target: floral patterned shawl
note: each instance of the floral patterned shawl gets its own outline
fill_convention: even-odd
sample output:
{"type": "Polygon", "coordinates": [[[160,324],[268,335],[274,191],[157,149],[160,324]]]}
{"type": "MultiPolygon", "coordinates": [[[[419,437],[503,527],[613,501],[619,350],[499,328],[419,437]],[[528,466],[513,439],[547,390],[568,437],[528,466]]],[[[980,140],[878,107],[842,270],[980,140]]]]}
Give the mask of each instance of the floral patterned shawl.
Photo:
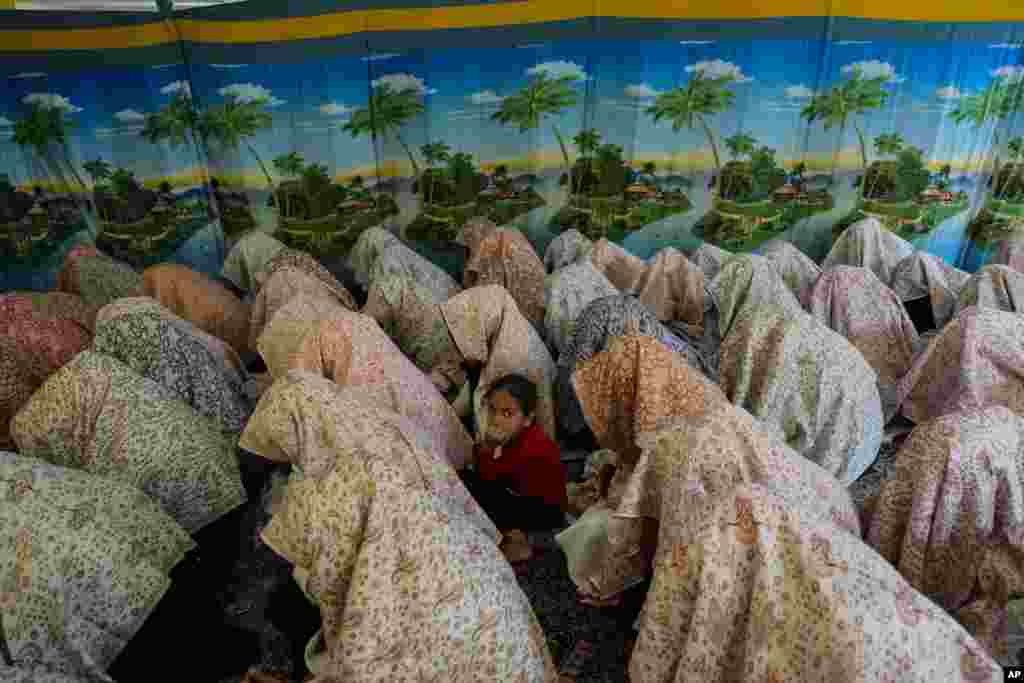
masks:
{"type": "Polygon", "coordinates": [[[1024,313],[1024,273],[1002,265],[989,265],[981,269],[971,276],[962,289],[956,305],[957,313],[972,306],[978,306],[1016,313],[1024,313]]]}
{"type": "Polygon", "coordinates": [[[822,271],[814,261],[792,244],[784,240],[778,239],[772,239],[760,247],[759,253],[770,260],[777,269],[782,280],[790,289],[801,304],[806,306],[812,290],[822,271]]]}
{"type": "Polygon", "coordinates": [[[442,269],[417,253],[388,231],[379,227],[374,227],[362,232],[349,257],[349,266],[359,284],[369,289],[373,281],[388,274],[402,274],[418,282],[431,291],[436,300],[443,301],[461,291],[461,287],[442,269]]]}
{"type": "Polygon", "coordinates": [[[1024,241],[1017,238],[1011,238],[1000,242],[996,253],[991,260],[991,264],[996,265],[1005,265],[1018,272],[1024,273],[1024,241]]]}
{"type": "Polygon", "coordinates": [[[817,321],[845,337],[863,356],[876,373],[884,418],[888,422],[898,411],[897,384],[908,371],[921,342],[917,332],[898,297],[868,269],[848,266],[837,266],[821,275],[809,298],[808,310],[817,321]]]}
{"type": "Polygon", "coordinates": [[[609,281],[624,293],[630,293],[636,291],[647,268],[647,263],[638,257],[632,254],[619,245],[603,238],[594,244],[590,252],[590,260],[599,271],[606,276],[609,281]]]}
{"type": "Polygon", "coordinates": [[[240,353],[250,350],[248,340],[250,307],[223,285],[183,265],[171,264],[163,264],[146,269],[143,274],[145,285],[145,295],[155,299],[177,316],[190,322],[202,330],[222,340],[240,353]]]}
{"type": "Polygon", "coordinates": [[[199,415],[161,385],[139,375],[113,358],[86,350],[50,377],[11,422],[11,432],[21,454],[131,484],[155,498],[164,510],[189,532],[197,531],[244,503],[247,497],[242,487],[233,438],[221,432],[218,423],[199,415]]]}
{"type": "Polygon", "coordinates": [[[536,413],[537,421],[551,438],[556,438],[552,385],[555,379],[555,365],[548,350],[537,331],[521,313],[509,293],[500,286],[491,285],[469,289],[440,305],[453,339],[466,362],[483,365],[478,384],[473,395],[473,405],[478,435],[486,434],[489,421],[484,399],[492,383],[508,374],[517,373],[525,376],[536,385],[538,396],[536,413]]]}
{"type": "Polygon", "coordinates": [[[297,268],[289,267],[282,267],[269,277],[260,289],[252,305],[248,329],[249,333],[248,342],[251,348],[255,349],[259,344],[262,336],[278,311],[288,304],[291,300],[299,296],[319,299],[340,308],[350,308],[351,296],[339,297],[338,292],[323,281],[297,268]]]}
{"type": "Polygon", "coordinates": [[[726,264],[712,286],[720,309],[722,342],[720,353],[721,385],[734,405],[742,406],[783,435],[787,444],[848,484],[858,478],[876,458],[881,441],[884,422],[875,373],[860,352],[845,339],[806,314],[766,258],[754,256],[736,256],[726,264]]]}
{"type": "Polygon", "coordinates": [[[548,273],[553,273],[565,267],[587,258],[593,246],[593,242],[577,230],[573,229],[562,233],[550,242],[545,252],[544,259],[545,266],[548,273]]]}
{"type": "Polygon", "coordinates": [[[241,433],[252,410],[252,406],[245,392],[246,375],[236,368],[229,366],[198,337],[190,333],[191,324],[179,319],[176,323],[173,315],[152,298],[121,299],[101,310],[92,350],[116,358],[137,373],[154,381],[173,392],[178,399],[188,404],[199,414],[214,419],[225,432],[241,433]]]}
{"type": "Polygon", "coordinates": [[[358,307],[352,295],[337,278],[312,256],[304,252],[290,248],[286,248],[273,257],[264,268],[255,274],[254,278],[258,286],[262,286],[267,280],[280,270],[287,269],[295,269],[319,281],[347,308],[356,311],[358,307]]]}
{"type": "Polygon", "coordinates": [[[588,423],[577,399],[577,395],[572,385],[572,376],[582,362],[587,361],[606,349],[612,340],[620,336],[633,335],[653,338],[674,352],[684,357],[687,363],[707,374],[707,363],[696,346],[687,339],[674,334],[658,321],[650,311],[635,298],[627,295],[617,294],[592,301],[578,317],[570,343],[559,356],[557,368],[557,385],[558,413],[561,426],[570,434],[578,434],[588,423]]]}
{"type": "Polygon", "coordinates": [[[254,278],[278,253],[287,248],[284,244],[262,231],[253,231],[242,237],[232,248],[226,258],[221,271],[222,276],[243,291],[254,291],[259,288],[254,278]]]}
{"type": "Polygon", "coordinates": [[[583,260],[566,266],[548,276],[545,285],[547,293],[545,320],[546,340],[560,355],[571,343],[576,322],[589,304],[597,299],[616,295],[620,292],[593,265],[589,260],[583,260]]]}
{"type": "Polygon", "coordinates": [[[918,424],[955,412],[992,406],[1004,406],[1018,413],[1024,412],[1024,383],[1021,372],[1024,362],[1024,319],[1020,315],[986,308],[968,308],[963,311],[942,330],[917,357],[899,386],[898,393],[903,415],[918,424]]]}
{"type": "Polygon", "coordinates": [[[878,220],[873,218],[865,218],[848,227],[835,242],[831,250],[821,265],[822,270],[829,270],[838,265],[846,265],[869,268],[884,283],[889,285],[897,265],[901,261],[915,252],[913,246],[882,226],[878,220]]]}
{"type": "Polygon", "coordinates": [[[498,226],[494,222],[482,217],[476,217],[470,219],[459,229],[454,240],[456,244],[466,247],[470,254],[476,253],[485,239],[494,232],[498,230],[498,226]]]}
{"type": "Polygon", "coordinates": [[[713,513],[703,518],[686,543],[659,543],[655,580],[639,620],[640,634],[629,665],[630,680],[721,683],[732,681],[826,681],[844,683],[930,680],[998,683],[1003,671],[968,633],[939,607],[915,591],[900,574],[857,537],[840,531],[836,526],[760,484],[746,484],[721,499],[713,513]]]}
{"type": "Polygon", "coordinates": [[[283,377],[291,368],[294,358],[299,352],[304,337],[311,332],[314,326],[318,321],[330,319],[342,315],[346,309],[335,299],[321,295],[298,293],[286,301],[275,313],[257,340],[256,348],[267,367],[269,375],[274,378],[283,377]]]}
{"type": "MultiPolygon", "coordinates": [[[[452,339],[440,308],[432,293],[425,287],[403,275],[389,275],[376,279],[371,287],[362,313],[375,319],[379,325],[422,372],[429,374],[441,365],[461,366],[461,356],[452,339]]],[[[456,384],[461,385],[465,380],[464,376],[456,384]]]]}
{"type": "Polygon", "coordinates": [[[14,661],[15,670],[33,674],[23,679],[0,664],[0,679],[36,683],[81,677],[86,681],[110,680],[105,672],[143,624],[171,584],[169,572],[195,545],[189,535],[146,494],[127,484],[42,462],[38,459],[0,452],[0,581],[0,600],[6,644],[14,661]]]}
{"type": "Polygon", "coordinates": [[[484,235],[475,248],[471,250],[464,271],[463,285],[467,288],[490,285],[502,285],[515,301],[521,313],[540,331],[544,329],[545,299],[544,283],[546,272],[544,265],[523,233],[513,229],[496,229],[484,235]]]}
{"type": "Polygon", "coordinates": [[[0,449],[9,449],[14,447],[9,430],[10,421],[47,378],[92,343],[91,331],[95,315],[89,322],[88,308],[78,296],[60,293],[38,295],[8,294],[0,295],[0,449]],[[78,321],[83,315],[91,325],[87,328],[78,321]]]}
{"type": "Polygon", "coordinates": [[[1011,593],[1024,592],[1024,459],[1024,420],[1002,406],[949,414],[916,427],[904,444],[887,479],[883,482],[868,530],[867,541],[906,578],[909,583],[958,618],[996,659],[1007,657],[1007,606],[1011,593]]]}
{"type": "Polygon", "coordinates": [[[711,282],[718,274],[721,268],[733,254],[710,243],[705,242],[690,255],[690,260],[704,273],[706,282],[711,282]]]}
{"type": "Polygon", "coordinates": [[[81,296],[86,304],[97,309],[119,298],[142,295],[144,287],[142,276],[126,264],[116,261],[90,246],[80,245],[72,249],[65,258],[63,267],[58,276],[56,288],[60,291],[81,296]]]}
{"type": "MultiPolygon", "coordinates": [[[[322,612],[322,631],[314,640],[325,648],[324,664],[315,681],[342,680],[360,683],[406,680],[554,683],[557,678],[539,625],[511,567],[502,558],[496,544],[496,532],[469,497],[462,493],[463,510],[439,480],[461,489],[450,468],[410,441],[394,415],[382,430],[372,415],[374,403],[351,399],[343,410],[306,389],[304,395],[274,390],[267,401],[297,401],[272,420],[275,425],[300,404],[317,409],[323,422],[337,424],[337,430],[309,427],[316,446],[324,436],[352,442],[350,446],[330,449],[331,466],[319,476],[292,477],[279,509],[261,535],[265,543],[306,577],[304,591],[322,612]],[[349,408],[360,417],[350,429],[349,408]]],[[[303,462],[309,457],[300,450],[285,453],[290,461],[303,462]]],[[[278,442],[296,444],[297,435],[278,442]]]]}
{"type": "Polygon", "coordinates": [[[929,297],[936,327],[940,329],[952,318],[960,292],[969,278],[969,274],[946,264],[942,258],[923,252],[916,252],[899,262],[892,275],[891,287],[903,302],[929,297]]]}
{"type": "MultiPolygon", "coordinates": [[[[342,386],[376,386],[379,390],[387,408],[405,417],[428,437],[430,448],[447,459],[455,468],[462,468],[472,460],[473,442],[458,415],[433,384],[394,344],[370,317],[340,310],[329,319],[312,322],[308,331],[299,342],[296,350],[290,357],[289,370],[304,370],[327,378],[342,386]]],[[[283,376],[275,370],[274,377],[283,376]]]]}
{"type": "Polygon", "coordinates": [[[359,284],[365,287],[369,287],[374,266],[386,248],[398,244],[402,244],[401,240],[394,234],[385,228],[379,226],[375,226],[363,231],[350,252],[348,264],[359,284]]]}
{"type": "Polygon", "coordinates": [[[689,261],[683,253],[671,247],[666,247],[658,252],[647,265],[642,277],[636,286],[636,297],[662,321],[678,321],[684,323],[692,336],[698,337],[702,335],[706,299],[704,274],[698,267],[689,261]]]}

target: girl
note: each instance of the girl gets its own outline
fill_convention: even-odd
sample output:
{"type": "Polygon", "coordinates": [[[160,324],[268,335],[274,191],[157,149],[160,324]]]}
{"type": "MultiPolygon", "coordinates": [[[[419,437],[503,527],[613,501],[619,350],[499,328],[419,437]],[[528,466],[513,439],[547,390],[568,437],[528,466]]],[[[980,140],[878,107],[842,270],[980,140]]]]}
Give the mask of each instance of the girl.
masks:
{"type": "Polygon", "coordinates": [[[537,388],[530,380],[518,375],[506,375],[492,385],[484,399],[491,414],[486,431],[479,438],[479,445],[475,454],[475,472],[463,472],[463,481],[473,496],[504,535],[502,549],[510,563],[529,560],[533,552],[524,531],[564,527],[564,514],[567,504],[566,493],[567,475],[557,443],[550,438],[536,421],[537,388]]]}

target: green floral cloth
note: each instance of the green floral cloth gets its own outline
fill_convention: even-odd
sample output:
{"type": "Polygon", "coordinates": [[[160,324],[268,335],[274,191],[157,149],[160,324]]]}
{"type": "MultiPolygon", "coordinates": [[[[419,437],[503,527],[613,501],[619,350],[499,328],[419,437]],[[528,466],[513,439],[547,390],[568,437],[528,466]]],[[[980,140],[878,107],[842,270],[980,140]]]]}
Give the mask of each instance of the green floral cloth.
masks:
{"type": "Polygon", "coordinates": [[[189,535],[146,494],[127,484],[72,469],[51,465],[34,458],[0,452],[0,614],[3,639],[14,666],[0,666],[0,680],[45,683],[110,680],[103,674],[142,625],[170,586],[169,571],[195,546],[189,535]]]}
{"type": "Polygon", "coordinates": [[[152,496],[185,529],[194,533],[245,502],[236,453],[236,439],[223,433],[215,421],[201,416],[168,389],[137,374],[115,358],[86,350],[50,377],[12,421],[11,432],[20,453],[131,484],[152,496]]]}

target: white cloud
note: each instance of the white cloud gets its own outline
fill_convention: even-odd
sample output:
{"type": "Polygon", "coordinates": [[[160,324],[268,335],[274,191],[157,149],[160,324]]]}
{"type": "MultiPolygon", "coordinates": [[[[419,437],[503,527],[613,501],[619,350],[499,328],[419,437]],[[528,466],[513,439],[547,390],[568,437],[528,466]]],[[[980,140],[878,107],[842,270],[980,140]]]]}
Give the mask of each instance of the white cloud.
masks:
{"type": "Polygon", "coordinates": [[[142,126],[126,126],[114,128],[98,128],[93,131],[96,138],[122,137],[129,136],[136,136],[145,128],[142,126]]]}
{"type": "Polygon", "coordinates": [[[0,127],[9,127],[14,125],[14,122],[4,117],[0,116],[0,127]]]}
{"type": "Polygon", "coordinates": [[[991,76],[1001,79],[1014,82],[1024,79],[1024,66],[1008,65],[994,70],[991,72],[991,76]]]}
{"type": "Polygon", "coordinates": [[[956,87],[952,85],[947,85],[936,90],[935,96],[940,99],[947,100],[960,99],[964,94],[956,87]]]}
{"type": "Polygon", "coordinates": [[[695,46],[702,45],[709,45],[717,43],[713,40],[683,40],[678,42],[681,45],[691,45],[695,46]]]}
{"type": "Polygon", "coordinates": [[[790,86],[785,89],[785,97],[792,99],[807,99],[814,96],[814,91],[802,84],[797,84],[799,85],[790,86]]]}
{"type": "Polygon", "coordinates": [[[75,106],[64,96],[54,93],[32,93],[25,96],[22,100],[23,104],[35,105],[47,109],[56,109],[68,113],[74,113],[81,112],[82,108],[75,106]]]}
{"type": "Polygon", "coordinates": [[[362,57],[361,60],[365,62],[370,62],[383,61],[392,59],[402,56],[397,53],[382,53],[380,54],[374,54],[362,57]]]}
{"type": "Polygon", "coordinates": [[[125,109],[115,113],[114,118],[120,122],[125,123],[144,121],[146,117],[145,114],[132,109],[125,109]]]}
{"type": "Polygon", "coordinates": [[[331,102],[321,106],[319,110],[321,114],[331,117],[342,116],[352,113],[355,109],[339,102],[331,102]]]}
{"type": "Polygon", "coordinates": [[[186,81],[175,81],[163,86],[160,90],[161,94],[168,95],[176,94],[180,92],[189,97],[192,95],[190,84],[186,81]]]}
{"type": "Polygon", "coordinates": [[[244,68],[248,66],[248,64],[210,64],[211,67],[217,69],[237,69],[244,68]]]}
{"type": "Polygon", "coordinates": [[[860,40],[838,40],[833,43],[838,46],[857,46],[868,45],[872,44],[872,41],[860,40]]]}
{"type": "Polygon", "coordinates": [[[565,78],[573,80],[588,80],[589,77],[581,66],[573,62],[559,60],[541,63],[527,70],[527,76],[536,76],[543,75],[553,79],[558,79],[565,78]]]}
{"type": "Polygon", "coordinates": [[[505,98],[496,94],[494,90],[486,90],[472,94],[466,98],[473,104],[478,105],[497,105],[504,101],[505,98]]]}
{"type": "Polygon", "coordinates": [[[687,73],[695,73],[709,79],[730,78],[733,82],[742,83],[748,82],[754,80],[742,73],[742,69],[736,64],[718,59],[710,60],[701,61],[686,67],[687,73]]]}
{"type": "Polygon", "coordinates": [[[797,106],[775,105],[769,105],[764,107],[765,111],[780,112],[798,112],[802,110],[802,107],[797,106]]]}
{"type": "Polygon", "coordinates": [[[865,60],[852,63],[842,67],[841,72],[845,74],[857,75],[862,78],[870,80],[881,78],[887,83],[902,83],[905,79],[897,75],[894,65],[877,60],[865,60]]]}
{"type": "Polygon", "coordinates": [[[260,85],[252,83],[236,83],[221,88],[217,91],[221,96],[232,98],[241,104],[259,103],[271,107],[281,106],[285,101],[273,96],[270,90],[260,85]]]}
{"type": "Polygon", "coordinates": [[[624,90],[625,96],[637,99],[647,99],[654,98],[662,94],[647,83],[646,83],[628,85],[624,90]]]}
{"type": "Polygon", "coordinates": [[[43,72],[19,72],[8,77],[11,79],[31,79],[44,78],[48,75],[43,72]]]}
{"type": "Polygon", "coordinates": [[[428,89],[422,79],[407,73],[395,73],[382,76],[371,83],[374,88],[384,85],[388,86],[393,92],[413,92],[420,95],[427,95],[436,93],[436,90],[428,89]]]}
{"type": "Polygon", "coordinates": [[[1017,50],[1023,48],[1024,44],[1020,43],[1003,43],[990,44],[988,48],[995,49],[1000,49],[1017,50]]]}

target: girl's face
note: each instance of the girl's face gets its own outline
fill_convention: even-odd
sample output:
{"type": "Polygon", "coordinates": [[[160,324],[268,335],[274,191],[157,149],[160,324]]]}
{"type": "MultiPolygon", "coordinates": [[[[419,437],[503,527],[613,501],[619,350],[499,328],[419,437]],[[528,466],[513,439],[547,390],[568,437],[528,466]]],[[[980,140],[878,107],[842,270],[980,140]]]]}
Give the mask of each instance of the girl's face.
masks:
{"type": "Polygon", "coordinates": [[[531,425],[534,419],[534,413],[524,414],[518,401],[505,390],[498,390],[490,395],[489,400],[491,412],[491,418],[486,441],[498,444],[505,444],[531,425]]]}

